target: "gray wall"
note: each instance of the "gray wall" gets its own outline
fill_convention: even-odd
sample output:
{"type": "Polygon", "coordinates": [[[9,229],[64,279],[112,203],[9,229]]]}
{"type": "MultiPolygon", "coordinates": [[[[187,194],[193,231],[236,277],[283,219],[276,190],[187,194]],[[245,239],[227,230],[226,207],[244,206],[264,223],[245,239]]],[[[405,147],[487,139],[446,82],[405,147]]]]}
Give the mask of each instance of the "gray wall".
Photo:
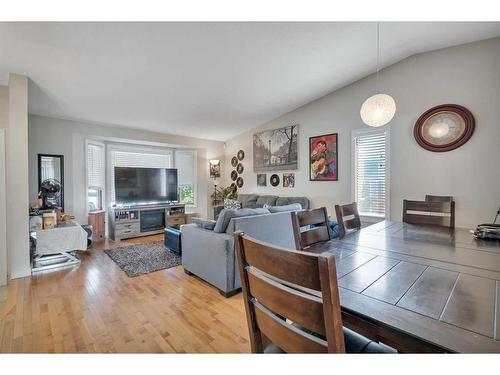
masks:
{"type": "Polygon", "coordinates": [[[190,209],[204,217],[211,216],[211,203],[209,197],[213,189],[213,182],[209,179],[208,160],[215,158],[223,159],[223,142],[207,141],[199,139],[131,129],[50,118],[32,115],[29,118],[29,168],[30,202],[34,202],[37,197],[37,155],[41,153],[60,154],[64,155],[65,195],[65,211],[74,215],[80,223],[87,223],[87,217],[86,201],[85,142],[86,138],[99,139],[112,139],[125,142],[136,141],[140,143],[148,143],[152,145],[167,144],[173,147],[179,146],[197,150],[197,196],[198,200],[196,208],[190,209]]]}
{"type": "MultiPolygon", "coordinates": [[[[393,96],[397,104],[397,113],[388,127],[390,131],[390,219],[401,220],[403,199],[423,199],[426,194],[451,195],[455,196],[457,213],[456,224],[462,227],[472,227],[478,223],[490,221],[500,202],[500,103],[500,38],[488,40],[412,56],[388,68],[381,72],[381,90],[393,96]],[[453,103],[465,106],[474,114],[476,121],[476,130],[470,141],[460,148],[450,152],[435,153],[424,150],[415,142],[412,132],[415,122],[422,113],[433,106],[446,103],[453,103]]],[[[325,206],[334,217],[333,205],[351,202],[351,133],[353,129],[369,128],[362,123],[359,114],[360,106],[366,98],[374,93],[375,83],[374,77],[370,76],[232,139],[227,143],[226,158],[225,182],[230,183],[230,159],[241,147],[246,153],[243,192],[253,192],[265,194],[308,196],[315,207],[325,206]],[[299,123],[299,168],[296,172],[296,185],[294,189],[266,187],[257,187],[252,162],[252,134],[257,130],[274,128],[299,123]],[[335,132],[339,133],[339,180],[335,182],[310,182],[308,175],[308,137],[335,132]]]]}

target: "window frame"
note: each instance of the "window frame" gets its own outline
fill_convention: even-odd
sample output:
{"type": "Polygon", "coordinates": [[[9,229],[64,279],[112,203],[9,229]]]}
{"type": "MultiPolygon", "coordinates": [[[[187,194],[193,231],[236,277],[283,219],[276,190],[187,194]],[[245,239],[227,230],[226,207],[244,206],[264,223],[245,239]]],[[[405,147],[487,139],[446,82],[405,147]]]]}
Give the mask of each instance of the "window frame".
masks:
{"type": "Polygon", "coordinates": [[[391,216],[390,203],[390,139],[390,127],[379,127],[381,128],[367,129],[356,129],[351,131],[351,198],[352,202],[357,202],[356,191],[356,139],[359,137],[383,133],[385,133],[385,204],[385,213],[384,217],[367,214],[360,215],[364,222],[373,223],[383,220],[390,220],[391,216]]]}

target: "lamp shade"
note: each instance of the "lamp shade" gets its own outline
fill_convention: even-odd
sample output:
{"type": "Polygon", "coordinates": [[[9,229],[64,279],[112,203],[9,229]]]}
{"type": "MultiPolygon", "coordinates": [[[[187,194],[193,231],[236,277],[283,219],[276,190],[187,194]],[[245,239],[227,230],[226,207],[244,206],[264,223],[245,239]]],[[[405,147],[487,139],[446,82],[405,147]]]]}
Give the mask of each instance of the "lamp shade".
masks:
{"type": "Polygon", "coordinates": [[[396,111],[396,104],[394,100],[390,95],[384,94],[377,94],[372,96],[365,100],[361,107],[360,114],[363,121],[366,125],[374,127],[379,127],[384,125],[390,122],[394,116],[396,111]]]}
{"type": "Polygon", "coordinates": [[[213,160],[209,160],[210,172],[210,178],[217,178],[221,176],[221,173],[220,160],[211,159],[213,160]]]}

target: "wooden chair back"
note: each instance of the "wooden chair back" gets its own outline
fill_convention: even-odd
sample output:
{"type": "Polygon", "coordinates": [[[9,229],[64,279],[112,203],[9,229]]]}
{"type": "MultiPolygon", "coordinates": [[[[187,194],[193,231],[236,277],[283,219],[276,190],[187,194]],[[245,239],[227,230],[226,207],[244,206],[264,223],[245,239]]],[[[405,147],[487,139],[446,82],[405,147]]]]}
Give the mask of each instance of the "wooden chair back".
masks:
{"type": "Polygon", "coordinates": [[[449,202],[453,201],[453,196],[440,196],[430,195],[426,195],[425,197],[425,201],[428,202],[449,202]]]}
{"type": "Polygon", "coordinates": [[[339,238],[343,238],[347,233],[357,230],[361,230],[361,221],[356,202],[352,202],[354,203],[343,205],[335,205],[335,209],[338,223],[339,227],[339,238]]]}
{"type": "Polygon", "coordinates": [[[287,353],[344,353],[345,348],[334,255],[320,255],[276,247],[245,235],[241,232],[235,232],[235,241],[246,313],[250,336],[252,353],[264,353],[266,340],[271,342],[287,353]]]}
{"type": "Polygon", "coordinates": [[[453,228],[455,227],[455,203],[453,200],[449,201],[423,201],[403,200],[403,222],[421,225],[430,225],[453,228]]]}
{"type": "Polygon", "coordinates": [[[318,242],[327,241],[331,239],[328,221],[328,214],[325,206],[317,209],[307,210],[295,212],[291,212],[294,233],[296,248],[299,249],[304,249],[318,242]],[[301,228],[312,225],[315,226],[301,231],[301,228]]]}

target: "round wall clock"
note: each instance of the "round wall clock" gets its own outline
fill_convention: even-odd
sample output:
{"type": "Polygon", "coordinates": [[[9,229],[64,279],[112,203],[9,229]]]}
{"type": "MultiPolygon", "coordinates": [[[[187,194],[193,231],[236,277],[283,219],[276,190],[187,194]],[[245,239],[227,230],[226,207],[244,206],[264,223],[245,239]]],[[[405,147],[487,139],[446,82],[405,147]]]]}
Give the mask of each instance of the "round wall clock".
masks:
{"type": "Polygon", "coordinates": [[[239,150],[237,154],[237,157],[240,161],[244,159],[245,154],[243,150],[239,150]]]}
{"type": "Polygon", "coordinates": [[[238,172],[237,174],[236,170],[233,170],[231,173],[231,179],[232,181],[236,181],[236,180],[238,177],[238,172]]]}
{"type": "Polygon", "coordinates": [[[231,165],[234,167],[236,167],[238,163],[238,159],[235,155],[234,157],[232,157],[231,161],[231,165]]]}
{"type": "Polygon", "coordinates": [[[236,171],[240,174],[242,174],[244,170],[244,168],[242,164],[243,163],[239,163],[236,168],[236,171]]]}
{"type": "Polygon", "coordinates": [[[241,188],[243,186],[244,182],[243,178],[242,177],[238,177],[236,181],[236,184],[238,188],[241,188]]]}
{"type": "Polygon", "coordinates": [[[278,175],[277,174],[273,174],[272,176],[271,174],[270,181],[271,185],[274,187],[278,186],[280,183],[280,179],[278,175]]]}
{"type": "Polygon", "coordinates": [[[471,112],[467,109],[459,105],[447,104],[431,108],[420,116],[415,125],[414,130],[414,136],[418,144],[425,149],[434,152],[443,152],[452,150],[461,146],[467,142],[473,134],[475,127],[475,121],[471,112]]]}

